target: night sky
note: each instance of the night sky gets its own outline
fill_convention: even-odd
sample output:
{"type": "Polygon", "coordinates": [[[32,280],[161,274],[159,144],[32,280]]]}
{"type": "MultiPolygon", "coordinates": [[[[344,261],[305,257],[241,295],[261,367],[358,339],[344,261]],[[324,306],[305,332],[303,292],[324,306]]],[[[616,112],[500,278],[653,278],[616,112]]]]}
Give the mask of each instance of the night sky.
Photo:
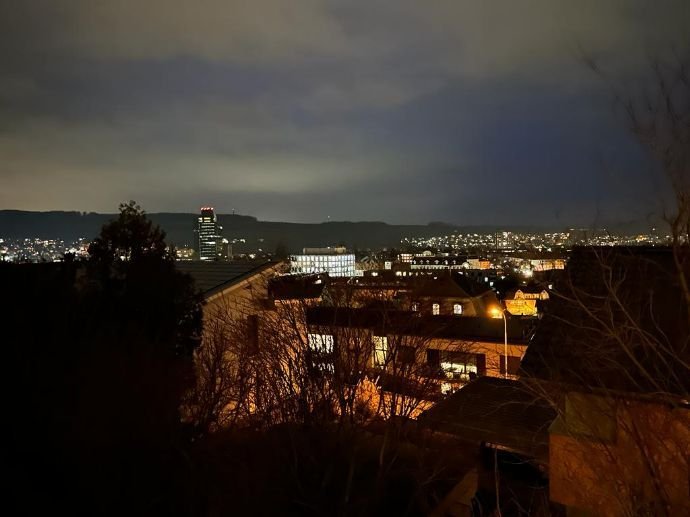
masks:
{"type": "Polygon", "coordinates": [[[690,1],[403,1],[172,0],[64,1],[7,0],[0,3],[0,209],[114,211],[120,201],[135,199],[148,211],[196,212],[201,205],[283,221],[382,220],[396,224],[441,221],[463,224],[595,224],[608,221],[638,220],[660,211],[665,194],[664,183],[626,129],[625,119],[616,111],[612,92],[644,89],[651,59],[689,51],[690,1]],[[586,59],[594,59],[606,78],[595,75],[585,64],[586,59]]]}

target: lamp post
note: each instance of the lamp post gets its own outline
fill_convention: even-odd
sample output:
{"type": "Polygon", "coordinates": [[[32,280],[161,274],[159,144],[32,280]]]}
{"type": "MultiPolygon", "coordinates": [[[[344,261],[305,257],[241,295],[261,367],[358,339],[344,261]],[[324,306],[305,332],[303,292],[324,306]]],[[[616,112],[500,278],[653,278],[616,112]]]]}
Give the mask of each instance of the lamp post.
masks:
{"type": "Polygon", "coordinates": [[[508,353],[507,330],[507,326],[506,309],[504,308],[495,307],[492,312],[495,316],[493,317],[498,317],[499,313],[503,319],[504,325],[504,378],[508,379],[508,353]]]}
{"type": "Polygon", "coordinates": [[[506,309],[501,310],[501,314],[503,318],[504,326],[504,358],[505,378],[508,379],[508,355],[507,332],[507,326],[506,309]]]}

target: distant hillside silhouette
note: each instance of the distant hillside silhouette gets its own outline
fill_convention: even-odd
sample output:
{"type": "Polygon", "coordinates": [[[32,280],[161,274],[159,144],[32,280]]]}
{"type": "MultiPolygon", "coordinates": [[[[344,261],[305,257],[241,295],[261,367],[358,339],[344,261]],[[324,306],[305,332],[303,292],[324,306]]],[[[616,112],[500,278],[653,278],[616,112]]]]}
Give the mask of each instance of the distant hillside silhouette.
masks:
{"type": "MultiPolygon", "coordinates": [[[[245,243],[237,243],[233,245],[234,254],[261,249],[272,253],[278,244],[283,244],[292,253],[304,247],[343,245],[357,249],[397,247],[403,237],[428,237],[447,234],[454,231],[484,233],[500,230],[525,231],[560,231],[564,228],[541,228],[521,226],[506,227],[486,226],[457,226],[440,222],[433,222],[426,225],[393,225],[382,222],[346,222],[300,223],[261,221],[252,216],[231,214],[218,214],[219,221],[223,228],[223,236],[229,239],[246,239],[245,243]]],[[[71,241],[82,237],[91,239],[96,236],[104,223],[114,218],[115,214],[57,211],[39,212],[12,210],[0,210],[0,238],[27,238],[38,237],[46,239],[59,238],[71,241]]],[[[194,230],[197,214],[187,213],[152,213],[148,216],[166,231],[168,241],[179,247],[194,245],[194,230]]],[[[641,226],[634,222],[616,226],[616,231],[638,232],[641,226]]]]}

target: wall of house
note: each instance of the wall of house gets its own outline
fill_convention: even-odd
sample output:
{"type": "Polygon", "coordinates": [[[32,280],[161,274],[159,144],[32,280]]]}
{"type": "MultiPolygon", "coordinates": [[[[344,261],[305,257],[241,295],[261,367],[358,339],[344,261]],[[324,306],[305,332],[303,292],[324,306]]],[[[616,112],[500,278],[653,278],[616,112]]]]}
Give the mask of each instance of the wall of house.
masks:
{"type": "Polygon", "coordinates": [[[452,298],[448,297],[440,298],[431,298],[423,297],[416,301],[418,310],[421,314],[428,315],[433,315],[433,304],[439,304],[439,315],[446,315],[444,316],[456,315],[454,312],[454,304],[460,304],[462,308],[461,316],[477,316],[483,314],[477,314],[477,310],[472,298],[452,298]]]}
{"type": "MultiPolygon", "coordinates": [[[[484,355],[484,368],[480,375],[496,377],[504,377],[501,368],[501,364],[504,359],[505,348],[503,343],[483,341],[448,339],[431,339],[428,344],[428,348],[442,350],[465,352],[469,354],[477,354],[484,355]]],[[[521,359],[526,351],[527,347],[525,344],[518,344],[509,342],[507,348],[508,356],[516,357],[521,359]]],[[[419,352],[417,359],[419,361],[426,361],[426,350],[419,352]]],[[[517,375],[509,375],[509,378],[517,378],[517,375]]]]}
{"type": "MultiPolygon", "coordinates": [[[[419,385],[423,386],[423,396],[429,396],[433,399],[460,388],[475,376],[486,376],[504,377],[504,344],[485,341],[429,338],[422,336],[377,336],[373,330],[342,327],[333,328],[313,326],[308,330],[322,340],[326,339],[330,344],[332,338],[336,350],[343,354],[343,347],[354,347],[354,354],[369,353],[368,357],[364,358],[372,379],[384,375],[401,376],[417,379],[419,385]],[[402,352],[411,353],[411,359],[403,359],[402,352]],[[385,352],[377,357],[377,349],[385,348],[385,352]],[[398,352],[393,361],[391,354],[394,350],[398,352]],[[386,345],[382,347],[384,337],[386,345]],[[446,377],[440,372],[447,372],[446,377]]],[[[517,367],[527,348],[525,344],[509,343],[507,349],[509,358],[508,369],[508,378],[517,378],[517,367]]],[[[397,403],[405,404],[410,402],[410,398],[402,397],[397,403]]],[[[361,360],[350,356],[346,364],[361,360]]],[[[388,399],[384,399],[385,404],[391,403],[388,399]]]]}
{"type": "MultiPolygon", "coordinates": [[[[283,300],[267,304],[267,282],[271,275],[265,274],[243,281],[208,299],[204,312],[205,327],[208,331],[214,320],[221,319],[246,320],[257,316],[257,344],[263,339],[264,322],[267,317],[271,321],[271,332],[279,332],[279,325],[284,324],[285,328],[281,333],[281,342],[295,341],[294,350],[309,343],[308,333],[334,335],[336,347],[342,346],[348,343],[361,347],[364,342],[372,347],[365,367],[372,368],[372,376],[376,375],[376,366],[374,362],[373,331],[368,329],[306,327],[304,320],[304,302],[299,300],[283,300]]],[[[458,352],[482,356],[479,374],[500,377],[504,376],[501,369],[504,351],[503,343],[454,339],[432,339],[421,336],[412,336],[405,339],[391,339],[391,347],[396,343],[414,347],[414,361],[418,366],[414,373],[420,375],[426,371],[428,349],[458,352]]],[[[384,393],[381,399],[372,398],[376,404],[390,405],[395,414],[411,413],[405,416],[414,416],[424,409],[427,402],[422,403],[384,393]],[[392,406],[415,403],[413,410],[408,411],[401,407],[392,406]]],[[[508,355],[519,360],[524,354],[527,345],[508,343],[508,355]]],[[[469,379],[438,379],[438,394],[440,395],[443,383],[452,385],[453,390],[469,379]]],[[[236,359],[228,356],[229,361],[236,359]]]]}
{"type": "Polygon", "coordinates": [[[596,515],[619,516],[638,514],[657,515],[690,515],[690,494],[688,460],[690,453],[690,411],[665,405],[619,398],[604,402],[580,397],[580,402],[570,405],[554,423],[550,431],[550,498],[555,502],[596,515]]]}
{"type": "Polygon", "coordinates": [[[439,315],[459,315],[454,312],[454,306],[459,303],[462,307],[461,316],[474,316],[483,317],[488,316],[492,308],[499,307],[500,304],[496,296],[491,290],[479,296],[462,298],[456,297],[421,297],[412,301],[417,304],[417,309],[420,313],[428,315],[433,315],[433,304],[439,304],[439,315]]]}
{"type": "MultiPolygon", "coordinates": [[[[446,352],[457,352],[463,354],[484,356],[477,374],[498,377],[504,377],[502,366],[504,361],[505,347],[503,343],[457,339],[446,339],[400,336],[387,336],[389,349],[402,346],[414,347],[414,361],[419,365],[427,365],[429,357],[428,350],[435,350],[446,352]]],[[[367,329],[330,329],[321,327],[311,329],[312,333],[329,334],[335,336],[336,346],[342,346],[344,340],[348,343],[355,343],[359,347],[368,339],[372,340],[369,366],[375,368],[373,340],[375,336],[373,332],[367,329]],[[347,336],[345,340],[341,338],[347,336]]],[[[527,348],[526,344],[508,342],[507,353],[509,357],[509,378],[517,378],[516,374],[510,371],[513,364],[524,356],[527,348]]]]}
{"type": "MultiPolygon", "coordinates": [[[[275,274],[275,268],[267,268],[261,272],[240,281],[206,298],[203,308],[203,322],[201,346],[195,352],[196,381],[201,390],[210,392],[214,389],[206,386],[217,386],[223,382],[217,376],[227,373],[226,366],[236,364],[240,355],[260,345],[262,329],[262,316],[273,309],[267,299],[268,280],[275,274]]],[[[181,408],[184,419],[191,419],[195,408],[190,406],[181,408]]],[[[236,402],[230,401],[223,410],[223,414],[231,414],[236,406],[236,402]]]]}
{"type": "Polygon", "coordinates": [[[267,299],[267,279],[262,274],[238,283],[225,290],[218,293],[207,299],[203,309],[204,322],[210,321],[216,317],[223,317],[227,316],[236,317],[245,317],[251,314],[256,314],[265,310],[268,306],[261,304],[267,299]]]}

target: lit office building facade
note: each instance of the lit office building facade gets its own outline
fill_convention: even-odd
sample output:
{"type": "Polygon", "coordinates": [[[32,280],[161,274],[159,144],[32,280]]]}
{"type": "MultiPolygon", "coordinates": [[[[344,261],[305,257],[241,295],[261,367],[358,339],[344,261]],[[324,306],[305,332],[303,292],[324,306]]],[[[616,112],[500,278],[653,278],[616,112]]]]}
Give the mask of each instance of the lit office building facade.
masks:
{"type": "Polygon", "coordinates": [[[305,274],[326,273],[332,277],[350,277],[355,276],[355,255],[347,252],[346,248],[304,248],[303,254],[290,256],[290,272],[296,274],[305,274]]]}
{"type": "Polygon", "coordinates": [[[200,216],[198,217],[196,233],[197,233],[197,248],[199,259],[205,261],[210,261],[217,260],[219,256],[219,249],[221,245],[222,239],[220,232],[222,228],[218,225],[216,216],[212,207],[202,207],[200,216]]]}

